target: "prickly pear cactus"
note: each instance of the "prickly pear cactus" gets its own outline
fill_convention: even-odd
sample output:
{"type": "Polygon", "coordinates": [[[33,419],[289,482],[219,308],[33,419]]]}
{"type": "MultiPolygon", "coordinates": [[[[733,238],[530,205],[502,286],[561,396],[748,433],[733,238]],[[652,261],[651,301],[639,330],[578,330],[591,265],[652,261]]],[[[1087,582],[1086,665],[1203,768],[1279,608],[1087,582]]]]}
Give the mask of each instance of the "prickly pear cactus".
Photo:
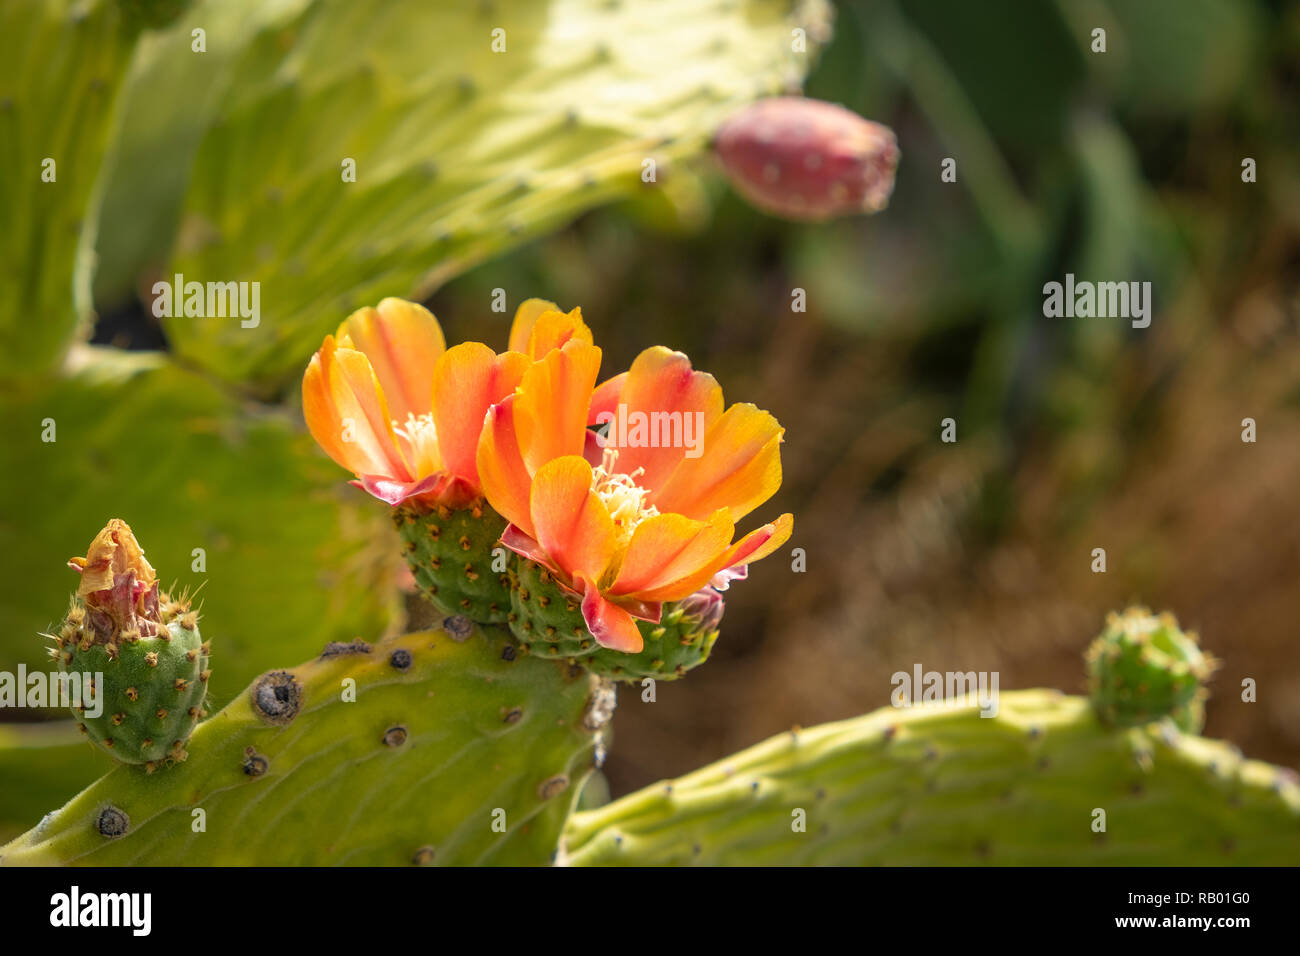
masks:
{"type": "Polygon", "coordinates": [[[396,582],[402,569],[384,513],[338,482],[335,470],[285,410],[252,406],[159,355],[78,346],[71,354],[77,370],[16,394],[0,388],[0,444],[31,465],[0,471],[0,497],[22,505],[8,508],[0,525],[0,598],[6,627],[0,629],[0,670],[43,667],[49,660],[35,634],[54,630],[66,606],[70,580],[60,568],[112,514],[127,518],[156,566],[167,570],[160,584],[201,596],[205,622],[220,622],[217,638],[220,666],[214,669],[210,692],[223,705],[258,674],[277,665],[304,658],[329,641],[382,632],[397,615],[396,582]],[[160,453],[134,454],[143,441],[157,441],[160,453]]]}
{"type": "Polygon", "coordinates": [[[520,559],[511,573],[510,626],[524,651],[542,657],[575,662],[595,674],[617,680],[634,681],[649,677],[661,680],[673,680],[706,661],[718,637],[723,604],[721,595],[709,588],[680,602],[664,604],[660,623],[637,621],[645,645],[639,653],[627,653],[601,647],[587,630],[576,596],[564,592],[545,569],[532,561],[520,559]]]}
{"type": "Polygon", "coordinates": [[[0,274],[0,377],[38,380],[59,362],[90,309],[87,275],[73,273],[79,241],[94,230],[86,211],[109,134],[114,98],[124,76],[137,29],[112,0],[6,0],[0,7],[0,167],[5,170],[0,182],[0,274]]]}
{"type": "Polygon", "coordinates": [[[189,742],[189,760],[150,777],[137,767],[119,766],[0,851],[0,862],[11,865],[85,864],[94,865],[366,865],[547,864],[553,858],[561,826],[593,763],[602,756],[615,697],[612,686],[573,668],[520,655],[505,631],[453,618],[442,629],[409,634],[372,645],[359,641],[333,643],[313,662],[264,674],[227,706],[200,725],[189,742]]]}
{"type": "Polygon", "coordinates": [[[403,552],[422,594],[443,613],[463,615],[476,623],[505,623],[510,614],[511,598],[509,570],[514,564],[514,555],[498,543],[507,521],[488,506],[479,502],[463,509],[436,508],[432,510],[404,507],[394,509],[393,520],[403,542],[403,552]]]}
{"type": "Polygon", "coordinates": [[[210,672],[207,668],[209,649],[199,633],[197,615],[184,595],[176,599],[159,591],[157,578],[127,523],[113,518],[93,541],[86,556],[69,562],[83,577],[50,651],[62,674],[76,675],[79,692],[72,708],[81,730],[102,748],[124,763],[143,764],[148,772],[186,758],[184,746],[202,715],[210,672]]]}
{"type": "Polygon", "coordinates": [[[1196,634],[1182,632],[1171,614],[1153,615],[1144,608],[1136,607],[1107,617],[1105,629],[1086,651],[1090,696],[1101,719],[1112,726],[1125,727],[1138,726],[1168,717],[1183,731],[1198,734],[1204,725],[1204,704],[1209,694],[1204,685],[1217,665],[1217,661],[1199,648],[1196,634]]]}
{"type": "Polygon", "coordinates": [[[179,314],[162,317],[166,333],[177,353],[197,365],[272,395],[284,386],[340,314],[387,295],[423,296],[483,258],[569,221],[588,208],[644,192],[671,178],[674,165],[702,150],[721,121],[757,96],[798,85],[828,33],[829,6],[822,0],[664,0],[652,5],[586,0],[543,0],[512,4],[380,4],[362,8],[347,0],[301,1],[275,17],[255,15],[258,30],[231,29],[211,62],[190,52],[190,27],[237,19],[221,15],[228,0],[207,0],[165,33],[133,71],[103,206],[130,214],[105,218],[100,243],[107,287],[132,288],[179,274],[190,281],[265,282],[256,324],[179,314]],[[140,154],[128,137],[149,134],[142,117],[185,113],[177,140],[167,142],[171,163],[189,176],[167,174],[163,188],[127,158],[140,154]],[[664,70],[671,60],[691,61],[692,70],[664,70]],[[155,249],[158,236],[173,236],[170,250],[155,249]],[[807,45],[791,42],[795,28],[805,31],[807,45]],[[118,253],[118,243],[137,249],[135,257],[118,253]],[[231,94],[217,99],[208,92],[229,86],[231,94]],[[654,165],[654,185],[641,178],[654,165]]]}
{"type": "Polygon", "coordinates": [[[1087,699],[1035,690],[1000,694],[997,716],[982,717],[978,707],[930,704],[904,709],[888,708],[848,721],[791,731],[679,779],[661,783],[569,819],[559,861],[569,865],[795,865],[1293,865],[1300,856],[1300,787],[1293,772],[1243,758],[1232,746],[1178,733],[1170,723],[1117,732],[1100,723],[1087,699]]]}

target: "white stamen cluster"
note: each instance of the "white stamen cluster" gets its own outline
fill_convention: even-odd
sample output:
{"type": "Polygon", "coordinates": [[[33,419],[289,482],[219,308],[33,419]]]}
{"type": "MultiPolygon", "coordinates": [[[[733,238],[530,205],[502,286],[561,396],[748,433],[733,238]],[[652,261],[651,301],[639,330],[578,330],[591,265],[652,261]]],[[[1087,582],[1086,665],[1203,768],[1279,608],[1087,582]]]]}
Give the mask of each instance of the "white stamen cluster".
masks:
{"type": "Polygon", "coordinates": [[[618,449],[604,448],[601,463],[593,469],[592,491],[602,500],[615,524],[619,547],[625,547],[630,540],[635,529],[640,522],[659,513],[658,509],[646,503],[649,491],[637,485],[635,479],[645,472],[641,467],[630,474],[623,474],[616,470],[618,449]]]}
{"type": "Polygon", "coordinates": [[[392,422],[394,432],[399,439],[405,442],[409,453],[408,458],[420,473],[430,472],[438,467],[440,460],[436,430],[431,412],[417,416],[409,412],[405,423],[392,422]]]}

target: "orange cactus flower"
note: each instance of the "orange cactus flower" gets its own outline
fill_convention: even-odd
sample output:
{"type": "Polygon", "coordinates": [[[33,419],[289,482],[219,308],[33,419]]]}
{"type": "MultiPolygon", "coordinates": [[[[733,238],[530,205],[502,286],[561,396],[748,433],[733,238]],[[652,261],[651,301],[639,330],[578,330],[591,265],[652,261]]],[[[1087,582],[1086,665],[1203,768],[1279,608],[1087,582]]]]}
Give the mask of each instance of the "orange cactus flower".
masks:
{"type": "Polygon", "coordinates": [[[720,589],[748,565],[782,546],[793,530],[789,513],[733,542],[737,522],[772,496],[781,484],[780,444],[783,431],[773,416],[747,403],[724,408],[721,388],[711,375],[693,370],[687,356],[659,346],[643,351],[628,371],[594,388],[601,357],[599,348],[574,339],[526,369],[515,392],[489,409],[477,452],[478,473],[488,502],[510,522],[501,540],[511,550],[546,567],[566,590],[579,597],[587,628],[602,646],[632,654],[644,646],[636,620],[659,621],[662,603],[682,600],[712,584],[720,589]],[[588,425],[605,425],[604,433],[590,431],[588,425]]]}
{"type": "Polygon", "coordinates": [[[396,298],[384,298],[376,308],[361,308],[348,317],[312,358],[302,380],[304,415],[311,434],[331,458],[358,477],[353,483],[393,506],[409,502],[462,508],[481,495],[475,453],[486,410],[514,390],[532,361],[571,340],[589,345],[593,339],[578,309],[562,314],[554,304],[533,298],[521,304],[514,319],[507,352],[498,354],[482,343],[467,342],[448,349],[438,320],[421,305],[396,298]]]}

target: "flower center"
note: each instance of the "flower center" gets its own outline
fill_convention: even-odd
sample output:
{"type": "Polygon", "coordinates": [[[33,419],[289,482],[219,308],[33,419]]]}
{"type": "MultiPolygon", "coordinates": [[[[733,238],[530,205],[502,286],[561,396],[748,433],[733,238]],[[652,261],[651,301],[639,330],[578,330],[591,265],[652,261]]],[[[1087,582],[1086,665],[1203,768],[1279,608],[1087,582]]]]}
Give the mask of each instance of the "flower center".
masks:
{"type": "Polygon", "coordinates": [[[438,446],[437,433],[431,412],[417,416],[409,412],[405,423],[392,422],[394,433],[404,445],[404,456],[414,469],[416,478],[422,478],[434,473],[441,467],[441,460],[438,446]]]}
{"type": "Polygon", "coordinates": [[[606,506],[615,526],[619,547],[626,547],[636,527],[645,519],[659,514],[658,509],[646,503],[649,491],[637,485],[635,479],[645,472],[641,467],[630,474],[622,474],[615,469],[619,450],[612,448],[604,448],[601,463],[593,469],[592,490],[606,506]]]}

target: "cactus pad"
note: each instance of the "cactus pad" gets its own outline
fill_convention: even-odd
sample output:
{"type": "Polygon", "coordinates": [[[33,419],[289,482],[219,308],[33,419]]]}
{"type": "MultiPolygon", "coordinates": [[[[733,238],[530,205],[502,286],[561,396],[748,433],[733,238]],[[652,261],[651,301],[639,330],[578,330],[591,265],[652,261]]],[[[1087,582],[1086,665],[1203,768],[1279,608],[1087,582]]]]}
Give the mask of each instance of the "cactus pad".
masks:
{"type": "Polygon", "coordinates": [[[0,852],[3,864],[296,865],[547,864],[555,852],[560,828],[593,762],[601,756],[614,699],[611,686],[565,665],[519,656],[505,631],[453,621],[443,630],[414,633],[373,644],[358,641],[336,644],[314,661],[264,675],[194,731],[186,762],[149,777],[138,768],[120,765],[0,852]]]}
{"type": "Polygon", "coordinates": [[[86,265],[78,262],[78,248],[95,230],[87,209],[110,132],[114,100],[126,72],[138,26],[129,23],[114,0],[7,0],[0,4],[0,170],[0,221],[5,224],[0,233],[0,378],[40,381],[63,357],[90,312],[86,265]]]}
{"type": "Polygon", "coordinates": [[[393,518],[403,542],[403,553],[422,594],[444,614],[465,616],[475,623],[504,623],[509,616],[511,603],[509,569],[514,563],[514,554],[498,544],[507,521],[481,501],[465,509],[453,510],[443,507],[430,511],[420,511],[405,507],[394,509],[393,518]],[[504,569],[496,572],[494,565],[504,569]]]}
{"type": "Polygon", "coordinates": [[[634,681],[649,677],[660,680],[675,680],[707,659],[718,636],[717,624],[721,614],[721,596],[712,591],[718,600],[709,602],[706,610],[694,597],[664,605],[660,623],[637,621],[645,645],[640,653],[628,654],[600,646],[588,631],[577,598],[561,589],[546,569],[531,561],[519,558],[511,578],[511,629],[525,650],[538,656],[575,662],[595,674],[617,680],[634,681]]]}
{"type": "Polygon", "coordinates": [[[789,732],[678,779],[655,785],[569,819],[559,861],[572,865],[1246,865],[1292,865],[1300,855],[1300,790],[1294,772],[1244,758],[1232,746],[1179,733],[1169,724],[1116,732],[1100,722],[1085,698],[1034,690],[1001,693],[997,716],[982,717],[978,706],[927,704],[905,709],[886,708],[858,718],[789,732]]]}
{"type": "Polygon", "coordinates": [[[1218,662],[1199,648],[1195,634],[1182,632],[1172,614],[1153,615],[1143,608],[1131,608],[1122,614],[1109,614],[1104,632],[1086,650],[1090,697],[1100,717],[1109,724],[1121,727],[1137,726],[1168,717],[1183,731],[1198,734],[1204,724],[1204,702],[1209,695],[1204,685],[1218,662]]]}
{"type": "Polygon", "coordinates": [[[652,5],[594,0],[544,0],[511,4],[416,3],[359,6],[349,0],[306,0],[292,5],[240,2],[241,17],[223,15],[224,2],[199,4],[151,45],[152,58],[133,67],[103,206],[126,221],[105,214],[100,244],[108,287],[129,289],[160,260],[162,275],[205,281],[262,281],[260,322],[173,315],[162,320],[176,354],[223,377],[274,395],[294,374],[337,316],[388,294],[419,298],[484,258],[569,222],[591,207],[647,193],[669,180],[676,165],[702,150],[721,121],[754,98],[797,86],[829,33],[829,6],[822,0],[664,0],[652,5]],[[181,175],[142,175],[135,138],[155,136],[156,116],[179,117],[179,136],[165,145],[181,175]],[[190,53],[189,29],[214,22],[213,31],[210,59],[190,53]],[[794,29],[805,31],[807,52],[791,43],[794,29]],[[670,61],[693,63],[691,70],[664,69],[670,61]],[[172,236],[170,252],[155,247],[163,236],[172,236]],[[114,249],[129,242],[132,256],[114,249]]]}

